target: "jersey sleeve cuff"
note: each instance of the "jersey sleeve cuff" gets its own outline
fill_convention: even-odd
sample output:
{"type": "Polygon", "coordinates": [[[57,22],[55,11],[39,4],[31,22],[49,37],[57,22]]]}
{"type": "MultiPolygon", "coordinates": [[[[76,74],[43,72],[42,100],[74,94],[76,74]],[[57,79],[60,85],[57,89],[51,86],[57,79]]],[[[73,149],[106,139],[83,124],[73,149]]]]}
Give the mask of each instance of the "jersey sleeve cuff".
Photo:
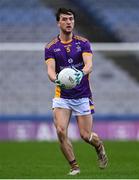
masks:
{"type": "Polygon", "coordinates": [[[91,56],[93,54],[90,52],[84,52],[81,54],[91,56]]]}
{"type": "Polygon", "coordinates": [[[45,64],[46,63],[50,60],[54,60],[54,58],[49,58],[45,60],[45,64]]]}

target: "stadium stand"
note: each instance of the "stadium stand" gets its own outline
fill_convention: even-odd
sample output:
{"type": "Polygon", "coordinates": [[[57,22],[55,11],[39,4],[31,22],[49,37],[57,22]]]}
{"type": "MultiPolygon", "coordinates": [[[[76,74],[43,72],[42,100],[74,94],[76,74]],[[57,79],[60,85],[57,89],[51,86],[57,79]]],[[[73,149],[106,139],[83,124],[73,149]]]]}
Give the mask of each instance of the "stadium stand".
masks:
{"type": "Polygon", "coordinates": [[[122,41],[133,42],[138,42],[139,40],[139,10],[138,12],[139,6],[139,1],[137,0],[122,0],[124,1],[118,0],[114,1],[108,0],[81,0],[79,4],[78,1],[79,0],[72,0],[75,4],[79,6],[83,9],[85,10],[86,14],[88,14],[89,17],[94,18],[95,18],[97,23],[100,24],[101,24],[102,28],[103,28],[112,33],[120,40],[122,41]]]}
{"type": "MultiPolygon", "coordinates": [[[[45,43],[50,41],[58,32],[54,15],[56,9],[60,7],[67,7],[72,9],[76,12],[77,16],[75,29],[75,33],[82,35],[89,39],[92,44],[95,42],[110,42],[131,41],[138,40],[137,34],[138,22],[138,13],[137,8],[139,4],[137,0],[132,0],[134,8],[130,0],[117,1],[103,0],[54,0],[26,0],[22,1],[18,0],[0,0],[0,140],[56,140],[57,138],[53,122],[51,107],[52,99],[54,95],[54,84],[49,81],[46,71],[44,61],[44,49],[45,43]],[[130,18],[127,10],[132,11],[132,15],[130,18]]],[[[105,52],[94,51],[94,65],[93,72],[90,76],[91,83],[95,105],[95,114],[94,119],[97,120],[94,127],[96,132],[100,132],[100,136],[105,139],[138,139],[139,135],[138,130],[139,108],[139,82],[138,57],[132,52],[125,51],[105,52]]],[[[69,132],[70,138],[79,139],[79,135],[77,127],[72,117],[69,132]]]]}
{"type": "Polygon", "coordinates": [[[43,52],[22,52],[18,51],[20,52],[0,52],[0,56],[2,60],[0,60],[0,80],[1,84],[0,93],[0,114],[32,114],[47,113],[49,112],[51,108],[50,104],[52,95],[52,86],[53,85],[48,82],[47,75],[45,71],[44,61],[42,55],[43,57],[43,52]]]}
{"type": "MultiPolygon", "coordinates": [[[[110,38],[112,37],[110,36],[116,37],[111,41],[115,42],[114,39],[117,39],[117,41],[122,42],[138,42],[139,40],[139,10],[138,12],[139,6],[139,1],[135,0],[124,0],[122,1],[118,0],[114,1],[108,0],[81,0],[78,4],[78,0],[72,0],[75,6],[76,6],[80,7],[81,11],[83,9],[86,15],[90,20],[94,26],[99,26],[99,29],[103,29],[101,30],[108,33],[110,38]]],[[[126,71],[138,81],[139,81],[139,75],[138,71],[139,61],[139,56],[137,51],[133,52],[129,55],[118,55],[117,57],[113,54],[110,59],[111,60],[115,62],[115,63],[126,71]],[[131,61],[132,58],[132,63],[131,61]]],[[[93,29],[91,30],[92,34],[94,33],[93,29]]],[[[101,42],[104,40],[101,35],[102,40],[101,42]]]]}
{"type": "Polygon", "coordinates": [[[98,1],[94,0],[81,0],[79,4],[77,0],[67,1],[67,0],[62,3],[63,0],[60,1],[61,3],[58,1],[51,2],[53,1],[37,0],[22,1],[14,0],[13,1],[7,0],[0,0],[0,27],[1,25],[0,34],[0,42],[6,42],[10,41],[15,42],[45,42],[50,40],[58,31],[55,25],[54,9],[52,4],[55,4],[55,9],[58,8],[58,4],[73,7],[77,10],[78,18],[82,19],[82,28],[80,23],[77,25],[80,26],[80,29],[84,30],[83,34],[88,34],[87,37],[92,41],[108,41],[106,42],[114,41],[116,42],[117,40],[133,42],[139,40],[139,15],[138,11],[139,3],[137,0],[129,0],[125,1],[116,0],[118,1],[102,0],[98,1]],[[83,17],[82,9],[84,9],[85,13],[83,17]],[[90,27],[93,30],[90,34],[90,27]],[[75,7],[72,3],[76,3],[75,7]],[[88,21],[88,17],[92,22],[88,21]],[[51,5],[49,8],[47,4],[51,5]],[[84,22],[88,22],[86,24],[84,22]],[[86,28],[89,27],[89,29],[86,28]]]}
{"type": "Polygon", "coordinates": [[[39,0],[25,0],[21,2],[22,1],[16,0],[1,0],[0,3],[0,41],[3,42],[43,42],[50,41],[51,37],[52,39],[58,31],[55,20],[54,14],[52,10],[52,9],[45,7],[41,1],[39,0]],[[49,28],[52,27],[54,28],[49,28]]]}
{"type": "MultiPolygon", "coordinates": [[[[2,60],[0,60],[0,82],[1,86],[0,91],[0,114],[49,114],[51,107],[51,100],[54,94],[54,89],[53,84],[49,82],[47,76],[44,64],[43,53],[41,52],[29,51],[31,52],[21,51],[18,52],[14,51],[7,51],[6,53],[1,51],[0,56],[2,60]]],[[[91,77],[91,85],[93,86],[94,98],[96,106],[96,114],[136,114],[139,112],[139,85],[125,72],[119,68],[115,66],[115,64],[107,60],[104,55],[100,53],[96,53],[94,60],[94,71],[91,77]],[[136,104],[136,106],[133,105],[136,104]]]]}
{"type": "Polygon", "coordinates": [[[96,112],[100,114],[122,114],[126,115],[127,114],[129,115],[138,114],[139,110],[139,100],[138,102],[139,96],[139,84],[131,78],[129,74],[125,71],[119,67],[114,65],[116,64],[111,61],[110,59],[108,62],[108,58],[106,58],[103,54],[99,53],[97,53],[96,55],[95,53],[94,64],[94,72],[92,76],[93,81],[91,82],[94,88],[94,94],[96,105],[96,112]]]}
{"type": "MultiPolygon", "coordinates": [[[[0,51],[0,82],[1,86],[0,91],[0,114],[46,114],[50,112],[51,106],[51,99],[54,93],[52,83],[49,82],[44,65],[43,52],[41,51],[0,51]]],[[[38,0],[26,0],[22,1],[16,0],[0,0],[0,42],[40,42],[38,41],[47,42],[58,33],[55,23],[54,13],[52,9],[43,4],[43,2],[38,0]]],[[[114,62],[111,61],[113,57],[106,58],[105,54],[96,53],[94,60],[94,72],[91,78],[91,83],[93,86],[94,96],[96,104],[96,113],[101,114],[115,113],[120,114],[137,114],[139,111],[139,85],[127,72],[116,66],[114,62]],[[136,104],[136,106],[132,105],[136,104]]],[[[114,14],[115,11],[111,10],[115,5],[115,9],[119,12],[119,0],[115,1],[108,1],[82,0],[79,5],[91,13],[99,6],[99,11],[95,13],[96,17],[102,7],[107,7],[107,2],[109,2],[107,17],[110,12],[114,14]]],[[[130,0],[122,1],[121,7],[130,7],[130,0]]],[[[114,19],[114,15],[110,18],[114,19]]],[[[138,2],[134,0],[131,2],[138,2]]],[[[117,20],[115,20],[116,25],[117,20]]]]}

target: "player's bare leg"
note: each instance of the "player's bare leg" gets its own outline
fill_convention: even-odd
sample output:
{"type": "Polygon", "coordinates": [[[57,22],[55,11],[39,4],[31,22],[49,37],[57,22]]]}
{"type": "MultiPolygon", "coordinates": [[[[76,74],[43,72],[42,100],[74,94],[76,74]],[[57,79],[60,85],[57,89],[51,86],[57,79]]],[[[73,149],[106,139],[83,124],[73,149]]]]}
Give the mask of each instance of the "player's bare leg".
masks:
{"type": "Polygon", "coordinates": [[[53,112],[54,116],[54,123],[56,128],[59,141],[61,149],[61,150],[63,153],[65,157],[68,161],[71,167],[71,171],[70,171],[69,175],[75,175],[80,173],[79,165],[78,165],[74,154],[72,145],[67,135],[67,131],[71,114],[71,110],[67,109],[59,108],[55,108],[53,112]]]}
{"type": "Polygon", "coordinates": [[[80,134],[83,140],[84,140],[88,143],[95,147],[98,157],[98,160],[99,166],[102,170],[103,169],[107,166],[108,161],[107,157],[103,143],[100,139],[96,133],[92,132],[92,126],[93,124],[92,119],[92,115],[86,115],[82,116],[78,116],[77,119],[78,124],[80,132],[80,134]]]}

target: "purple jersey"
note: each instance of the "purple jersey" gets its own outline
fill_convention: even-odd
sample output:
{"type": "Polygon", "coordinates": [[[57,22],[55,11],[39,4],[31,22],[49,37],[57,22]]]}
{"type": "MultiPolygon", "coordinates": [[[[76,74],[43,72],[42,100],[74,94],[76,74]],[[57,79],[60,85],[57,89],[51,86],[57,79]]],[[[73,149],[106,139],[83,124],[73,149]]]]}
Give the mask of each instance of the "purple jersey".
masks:
{"type": "MultiPolygon", "coordinates": [[[[89,41],[86,39],[80,36],[73,35],[73,37],[71,41],[69,42],[61,42],[61,41],[58,36],[46,46],[45,51],[45,61],[51,60],[55,60],[56,66],[56,73],[59,73],[63,68],[70,67],[74,67],[80,70],[84,67],[84,64],[82,56],[83,53],[91,53],[92,55],[92,50],[91,50],[89,41]]],[[[90,99],[91,95],[92,97],[91,92],[88,77],[88,75],[85,75],[81,81],[81,83],[74,88],[72,89],[60,89],[57,85],[55,92],[55,97],[59,97],[69,99],[76,99],[80,98],[89,97],[90,99]]]]}

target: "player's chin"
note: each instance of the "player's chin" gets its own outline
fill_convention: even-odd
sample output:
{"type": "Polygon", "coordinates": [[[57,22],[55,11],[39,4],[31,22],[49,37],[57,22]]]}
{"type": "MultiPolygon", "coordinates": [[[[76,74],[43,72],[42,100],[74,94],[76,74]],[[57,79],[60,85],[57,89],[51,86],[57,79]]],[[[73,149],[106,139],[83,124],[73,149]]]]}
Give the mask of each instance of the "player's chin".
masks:
{"type": "Polygon", "coordinates": [[[66,31],[68,33],[70,33],[74,30],[71,28],[67,28],[66,31]]]}
{"type": "Polygon", "coordinates": [[[66,33],[67,35],[72,33],[72,31],[65,31],[65,35],[66,33]]]}

